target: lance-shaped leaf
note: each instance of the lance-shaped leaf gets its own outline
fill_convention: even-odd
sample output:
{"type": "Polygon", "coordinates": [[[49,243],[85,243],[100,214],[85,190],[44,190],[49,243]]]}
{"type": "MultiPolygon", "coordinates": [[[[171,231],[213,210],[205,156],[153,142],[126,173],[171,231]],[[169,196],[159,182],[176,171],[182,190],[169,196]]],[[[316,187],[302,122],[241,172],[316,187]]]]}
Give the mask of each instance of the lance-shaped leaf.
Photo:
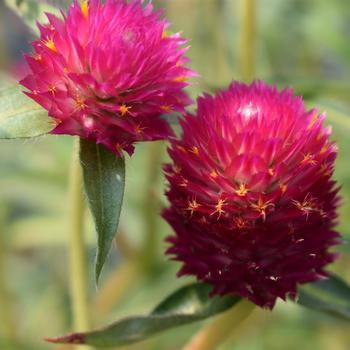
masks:
{"type": "Polygon", "coordinates": [[[308,308],[320,311],[350,321],[350,286],[344,281],[335,275],[331,275],[329,279],[324,280],[307,285],[299,289],[299,295],[298,304],[308,308]]]}
{"type": "Polygon", "coordinates": [[[19,86],[15,86],[8,88],[4,88],[0,90],[0,139],[29,138],[39,136],[50,132],[56,125],[56,121],[48,116],[47,111],[24,94],[19,86]]]}
{"type": "Polygon", "coordinates": [[[96,264],[95,268],[96,272],[96,282],[99,277],[118,227],[119,220],[123,199],[125,183],[125,165],[124,158],[118,157],[103,146],[87,140],[82,139],[80,145],[80,157],[83,173],[84,185],[91,212],[93,216],[98,238],[98,242],[96,264]]]}
{"type": "Polygon", "coordinates": [[[208,318],[229,309],[239,302],[241,298],[237,296],[211,297],[209,295],[211,287],[204,284],[194,284],[180,289],[167,298],[147,316],[138,316],[126,318],[103,329],[95,331],[83,333],[75,333],[61,337],[46,340],[55,343],[64,343],[85,344],[105,348],[126,345],[147,339],[165,330],[191,323],[208,318]]]}

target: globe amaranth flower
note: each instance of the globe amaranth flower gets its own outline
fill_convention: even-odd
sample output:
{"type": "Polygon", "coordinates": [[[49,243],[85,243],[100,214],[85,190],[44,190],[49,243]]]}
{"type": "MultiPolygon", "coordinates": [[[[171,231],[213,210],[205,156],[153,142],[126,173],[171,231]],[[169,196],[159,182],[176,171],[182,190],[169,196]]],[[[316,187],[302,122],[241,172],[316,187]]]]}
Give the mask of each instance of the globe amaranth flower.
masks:
{"type": "Polygon", "coordinates": [[[51,133],[77,135],[83,138],[94,140],[119,154],[124,150],[131,154],[134,142],[163,139],[172,134],[171,129],[161,116],[172,111],[183,112],[184,107],[191,102],[183,89],[188,85],[186,81],[194,73],[185,66],[188,60],[184,55],[187,49],[184,45],[186,41],[177,34],[167,34],[168,22],[160,18],[162,12],[153,10],[151,2],[144,4],[142,0],[108,0],[103,2],[98,0],[74,1],[67,14],[62,20],[48,13],[48,24],[39,26],[41,38],[33,43],[34,53],[26,58],[31,72],[20,82],[30,91],[26,94],[43,106],[59,124],[51,133]]]}
{"type": "Polygon", "coordinates": [[[167,252],[175,259],[183,263],[179,275],[195,275],[197,279],[213,285],[212,295],[238,294],[263,307],[273,308],[277,298],[297,297],[297,285],[327,277],[324,267],[336,258],[336,254],[328,251],[329,247],[339,243],[339,235],[334,229],[336,217],[336,208],[339,201],[338,190],[332,176],[336,152],[336,144],[328,139],[332,130],[323,126],[325,116],[314,109],[306,112],[302,99],[293,95],[293,91],[289,89],[281,91],[262,82],[255,82],[249,85],[234,82],[227,91],[222,91],[214,97],[207,95],[198,99],[197,115],[187,115],[181,123],[183,134],[181,139],[172,139],[169,151],[173,163],[165,166],[166,175],[170,185],[167,194],[171,206],[162,213],[176,233],[167,239],[171,245],[167,252]]]}

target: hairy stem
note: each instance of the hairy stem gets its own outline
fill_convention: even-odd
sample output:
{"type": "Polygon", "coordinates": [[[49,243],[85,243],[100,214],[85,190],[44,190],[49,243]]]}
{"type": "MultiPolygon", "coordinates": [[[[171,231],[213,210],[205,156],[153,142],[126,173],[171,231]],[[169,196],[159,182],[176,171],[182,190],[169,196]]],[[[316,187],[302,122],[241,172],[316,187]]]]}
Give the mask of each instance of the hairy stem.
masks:
{"type": "Polygon", "coordinates": [[[256,7],[255,4],[255,0],[241,0],[242,6],[241,28],[240,33],[240,46],[239,50],[240,58],[240,67],[242,74],[243,80],[248,81],[252,80],[255,75],[255,11],[256,7]]]}
{"type": "Polygon", "coordinates": [[[199,331],[183,349],[184,350],[213,350],[225,342],[234,331],[237,330],[237,326],[250,315],[255,305],[243,299],[238,305],[227,311],[221,315],[217,316],[214,321],[199,331]]]}
{"type": "Polygon", "coordinates": [[[90,326],[89,318],[88,295],[86,246],[84,236],[83,218],[84,216],[84,200],[82,190],[82,174],[79,159],[79,139],[75,140],[70,176],[70,191],[69,195],[70,215],[71,228],[70,241],[70,272],[71,294],[72,307],[74,327],[75,331],[88,331],[90,326]]]}

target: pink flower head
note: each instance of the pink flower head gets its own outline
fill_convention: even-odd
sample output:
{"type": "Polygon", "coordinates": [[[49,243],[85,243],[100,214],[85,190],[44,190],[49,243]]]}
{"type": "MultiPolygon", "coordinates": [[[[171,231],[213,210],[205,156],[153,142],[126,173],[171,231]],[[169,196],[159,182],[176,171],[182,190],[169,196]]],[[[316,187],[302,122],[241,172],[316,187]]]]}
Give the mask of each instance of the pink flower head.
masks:
{"type": "Polygon", "coordinates": [[[200,280],[213,285],[212,294],[224,295],[231,293],[247,298],[262,307],[273,308],[277,298],[297,297],[297,285],[318,280],[327,276],[324,267],[336,258],[336,254],[329,252],[328,248],[339,243],[339,234],[334,230],[337,206],[339,199],[332,175],[336,152],[336,145],[328,139],[332,130],[323,126],[325,115],[315,110],[306,111],[301,97],[295,97],[289,88],[280,92],[275,88],[258,81],[248,85],[235,82],[229,88],[213,97],[208,95],[199,98],[197,115],[187,115],[182,122],[183,135],[181,139],[172,139],[169,153],[174,163],[166,165],[165,170],[170,186],[167,195],[171,206],[162,213],[176,233],[167,239],[171,245],[167,252],[184,264],[178,275],[194,275],[200,280]]]}
{"type": "Polygon", "coordinates": [[[77,135],[83,138],[95,140],[118,154],[124,150],[131,154],[133,150],[133,142],[163,139],[172,134],[171,129],[161,116],[172,111],[184,112],[184,107],[191,102],[183,90],[187,85],[186,80],[194,73],[184,65],[189,61],[184,55],[187,49],[182,46],[187,42],[177,34],[167,34],[168,21],[160,19],[161,11],[154,12],[151,2],[144,5],[142,0],[108,0],[104,2],[98,0],[80,1],[75,0],[71,6],[67,15],[60,19],[51,14],[47,14],[49,24],[39,26],[41,38],[33,43],[34,54],[26,57],[31,72],[20,83],[30,90],[26,94],[43,106],[59,124],[51,133],[77,135]]]}

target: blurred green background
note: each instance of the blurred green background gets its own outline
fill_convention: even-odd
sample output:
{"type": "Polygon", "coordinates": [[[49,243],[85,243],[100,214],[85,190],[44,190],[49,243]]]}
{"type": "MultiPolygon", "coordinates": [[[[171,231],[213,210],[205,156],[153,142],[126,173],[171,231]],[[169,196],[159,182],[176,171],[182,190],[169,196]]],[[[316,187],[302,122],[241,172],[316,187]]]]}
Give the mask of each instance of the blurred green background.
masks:
{"type": "MultiPolygon", "coordinates": [[[[69,237],[67,181],[72,150],[72,137],[45,136],[33,140],[0,142],[0,349],[69,349],[69,346],[51,346],[44,343],[41,337],[57,335],[72,330],[69,291],[69,266],[68,247],[69,237]]],[[[335,176],[342,185],[343,206],[340,210],[339,230],[344,234],[345,244],[338,249],[344,254],[331,268],[350,282],[350,247],[347,240],[350,235],[350,44],[350,2],[342,0],[257,0],[254,48],[254,76],[283,86],[291,85],[306,97],[308,106],[315,106],[328,113],[328,122],[333,128],[333,137],[340,147],[335,176]]],[[[164,238],[171,230],[157,215],[166,202],[163,193],[165,185],[159,165],[166,160],[165,145],[159,142],[138,145],[134,156],[127,160],[127,186],[117,245],[112,250],[98,290],[94,286],[92,269],[95,251],[95,237],[89,213],[86,214],[86,229],[88,238],[91,315],[94,326],[101,326],[127,315],[147,312],[168,294],[191,279],[175,279],[178,264],[167,261],[163,254],[165,248],[164,238]]],[[[185,37],[190,38],[192,66],[200,75],[189,91],[194,98],[204,90],[212,92],[221,87],[226,87],[232,79],[243,79],[245,67],[242,10],[245,0],[157,0],[154,5],[164,7],[172,25],[171,31],[182,31],[185,37]]],[[[273,312],[256,310],[219,350],[292,350],[296,349],[339,350],[350,350],[349,324],[300,307],[292,303],[279,302],[273,312]]],[[[20,60],[22,51],[28,51],[33,35],[15,14],[0,0],[0,86],[8,83],[6,77],[20,60]]],[[[127,348],[135,350],[179,350],[204,323],[203,322],[169,331],[148,341],[127,348]]],[[[32,0],[29,18],[35,19],[40,2],[32,0]]],[[[67,6],[61,1],[53,1],[55,5],[67,6]]]]}

